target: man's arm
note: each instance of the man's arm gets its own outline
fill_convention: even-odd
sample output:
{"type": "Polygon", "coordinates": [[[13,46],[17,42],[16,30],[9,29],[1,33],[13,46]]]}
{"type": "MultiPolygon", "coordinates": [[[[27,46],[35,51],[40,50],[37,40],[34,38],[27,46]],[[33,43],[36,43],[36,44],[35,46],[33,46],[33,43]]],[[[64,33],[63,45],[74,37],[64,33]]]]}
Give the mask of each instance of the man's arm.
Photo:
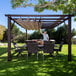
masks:
{"type": "Polygon", "coordinates": [[[43,34],[41,29],[40,28],[40,33],[43,34]]]}

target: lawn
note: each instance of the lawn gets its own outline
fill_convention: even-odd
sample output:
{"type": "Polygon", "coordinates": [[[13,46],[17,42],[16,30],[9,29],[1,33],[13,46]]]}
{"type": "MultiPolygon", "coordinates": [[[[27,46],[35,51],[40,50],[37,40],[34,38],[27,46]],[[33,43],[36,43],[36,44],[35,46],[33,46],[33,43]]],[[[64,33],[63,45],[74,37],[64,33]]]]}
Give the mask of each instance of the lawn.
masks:
{"type": "Polygon", "coordinates": [[[7,46],[4,47],[0,46],[0,76],[76,76],[76,45],[72,45],[72,57],[73,61],[69,62],[67,60],[67,53],[68,53],[67,49],[67,45],[64,45],[62,49],[62,53],[61,51],[58,56],[53,57],[47,56],[49,55],[45,56],[45,58],[43,62],[42,56],[40,53],[39,58],[39,60],[37,60],[35,55],[29,57],[27,61],[27,58],[25,54],[25,51],[22,56],[16,57],[15,55],[11,58],[13,58],[11,62],[10,60],[8,63],[7,58],[7,46]]]}

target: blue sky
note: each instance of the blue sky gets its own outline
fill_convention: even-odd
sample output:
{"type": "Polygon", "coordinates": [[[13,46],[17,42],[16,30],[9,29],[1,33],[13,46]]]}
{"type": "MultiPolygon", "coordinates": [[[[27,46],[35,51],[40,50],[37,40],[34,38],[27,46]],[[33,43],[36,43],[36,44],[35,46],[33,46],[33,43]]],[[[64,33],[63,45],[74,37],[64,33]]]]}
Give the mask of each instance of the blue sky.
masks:
{"type": "MultiPolygon", "coordinates": [[[[46,10],[40,13],[34,11],[33,7],[20,8],[12,9],[11,5],[11,1],[10,3],[11,0],[1,0],[0,5],[0,25],[5,25],[3,26],[7,27],[7,17],[5,17],[5,14],[47,14],[45,15],[50,14],[62,14],[62,12],[61,11],[55,12],[54,12],[50,10],[51,11],[46,10]]],[[[75,23],[74,18],[72,18],[72,28],[75,28],[76,30],[76,21],[75,23]]],[[[23,30],[22,27],[21,30],[23,30]]],[[[31,31],[30,30],[30,32],[31,32],[31,31]]]]}

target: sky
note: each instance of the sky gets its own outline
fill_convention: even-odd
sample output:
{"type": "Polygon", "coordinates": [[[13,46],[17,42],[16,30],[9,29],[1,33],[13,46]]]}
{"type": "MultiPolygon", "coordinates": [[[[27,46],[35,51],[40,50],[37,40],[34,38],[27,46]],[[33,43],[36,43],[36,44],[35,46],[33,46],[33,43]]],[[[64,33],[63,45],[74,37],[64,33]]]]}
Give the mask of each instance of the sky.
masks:
{"type": "MultiPolygon", "coordinates": [[[[0,5],[0,25],[2,25],[6,27],[7,29],[7,23],[8,25],[7,20],[7,16],[6,18],[5,14],[29,14],[42,15],[40,14],[49,15],[47,14],[52,15],[53,15],[56,14],[54,15],[58,14],[62,14],[62,12],[60,11],[56,12],[49,10],[45,10],[42,12],[41,13],[35,12],[33,7],[19,8],[13,9],[10,1],[12,0],[1,0],[0,5]]],[[[75,28],[76,30],[76,21],[75,23],[74,18],[72,18],[72,28],[75,28]]],[[[21,31],[26,31],[24,29],[19,27],[21,31]]],[[[33,32],[31,31],[30,31],[28,32],[33,32]]]]}

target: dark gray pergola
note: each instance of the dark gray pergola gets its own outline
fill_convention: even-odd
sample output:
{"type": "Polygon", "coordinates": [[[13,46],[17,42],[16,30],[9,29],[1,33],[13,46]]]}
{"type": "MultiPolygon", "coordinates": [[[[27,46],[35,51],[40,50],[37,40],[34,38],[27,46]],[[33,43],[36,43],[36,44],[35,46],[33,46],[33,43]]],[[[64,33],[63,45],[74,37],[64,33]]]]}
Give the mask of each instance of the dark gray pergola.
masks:
{"type": "MultiPolygon", "coordinates": [[[[44,29],[44,28],[51,29],[66,21],[67,19],[68,21],[68,29],[67,27],[68,32],[67,37],[68,35],[68,61],[71,61],[72,59],[71,50],[72,52],[71,47],[71,17],[74,15],[16,15],[6,14],[5,16],[9,17],[8,18],[8,61],[11,61],[12,60],[11,49],[11,30],[13,29],[13,25],[11,25],[11,21],[13,21],[22,27],[25,27],[25,25],[21,25],[18,21],[17,23],[17,19],[21,18],[24,22],[24,19],[26,21],[28,17],[29,19],[30,20],[34,20],[40,22],[42,22],[42,24],[41,28],[44,29]]],[[[27,33],[27,28],[26,31],[27,33]]]]}

